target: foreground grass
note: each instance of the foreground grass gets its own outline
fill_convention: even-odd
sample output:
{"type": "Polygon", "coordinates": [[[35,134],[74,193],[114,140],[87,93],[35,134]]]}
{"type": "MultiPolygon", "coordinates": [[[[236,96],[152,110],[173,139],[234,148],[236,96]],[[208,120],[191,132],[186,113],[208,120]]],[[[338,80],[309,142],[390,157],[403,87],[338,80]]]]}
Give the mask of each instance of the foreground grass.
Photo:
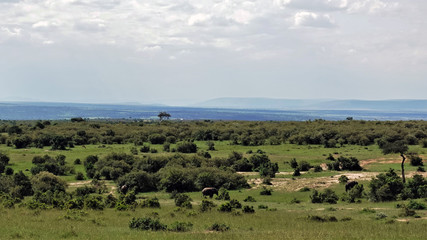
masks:
{"type": "MultiPolygon", "coordinates": [[[[277,207],[276,211],[258,210],[253,214],[234,215],[230,213],[221,213],[215,210],[204,213],[197,212],[197,203],[199,199],[195,201],[193,210],[186,210],[176,211],[171,200],[161,198],[162,208],[156,209],[138,208],[134,211],[121,212],[111,209],[100,211],[31,210],[25,208],[7,209],[0,209],[0,233],[1,239],[249,239],[410,239],[427,239],[426,229],[427,225],[427,220],[411,218],[408,223],[396,221],[399,211],[389,203],[375,204],[370,203],[352,204],[341,203],[336,205],[322,204],[312,204],[307,201],[297,204],[290,204],[285,201],[295,195],[288,193],[276,193],[275,196],[266,197],[255,196],[258,202],[252,204],[256,206],[260,204],[277,207]],[[194,223],[193,229],[189,232],[180,233],[164,231],[159,232],[131,230],[128,226],[129,221],[134,217],[141,217],[144,216],[157,216],[162,223],[169,224],[177,221],[194,223]],[[226,224],[230,226],[230,231],[220,233],[207,231],[208,227],[217,222],[226,224]],[[319,222],[306,219],[309,215],[324,216],[333,216],[337,218],[338,222],[319,222]],[[376,215],[379,211],[389,217],[381,220],[376,220],[376,215]],[[363,212],[362,209],[371,206],[374,212],[363,212]],[[283,198],[279,204],[271,201],[279,198],[283,198]],[[347,218],[348,221],[341,221],[347,218]]],[[[248,194],[235,192],[230,194],[239,198],[248,194]]],[[[417,212],[422,218],[427,216],[426,210],[417,212]]],[[[195,192],[192,196],[197,197],[195,192]]]]}

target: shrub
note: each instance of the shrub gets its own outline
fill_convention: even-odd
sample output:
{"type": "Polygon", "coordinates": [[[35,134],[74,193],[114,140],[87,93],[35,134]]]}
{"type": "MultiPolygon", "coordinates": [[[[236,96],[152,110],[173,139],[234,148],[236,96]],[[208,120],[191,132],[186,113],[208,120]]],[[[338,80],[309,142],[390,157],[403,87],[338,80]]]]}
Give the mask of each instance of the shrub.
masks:
{"type": "Polygon", "coordinates": [[[178,222],[178,221],[171,224],[168,229],[169,231],[178,232],[184,232],[191,231],[193,224],[190,222],[178,222]]]}
{"type": "Polygon", "coordinates": [[[233,206],[229,203],[231,202],[226,202],[222,204],[221,204],[218,209],[218,211],[225,212],[231,212],[233,208],[233,206]]]}
{"type": "Polygon", "coordinates": [[[290,203],[293,204],[298,204],[302,202],[298,199],[297,199],[294,197],[291,201],[290,203]]]}
{"type": "Polygon", "coordinates": [[[298,164],[299,166],[300,171],[307,171],[312,167],[309,163],[305,161],[302,161],[298,164]]]}
{"type": "Polygon", "coordinates": [[[243,201],[246,202],[256,202],[255,198],[251,196],[246,197],[243,201]]]}
{"type": "Polygon", "coordinates": [[[208,143],[207,141],[208,150],[210,151],[214,151],[215,149],[215,144],[214,143],[209,141],[208,143]]]}
{"type": "Polygon", "coordinates": [[[140,152],[145,153],[151,152],[150,151],[150,147],[145,145],[144,145],[140,148],[140,152]]]}
{"type": "Polygon", "coordinates": [[[304,187],[298,190],[300,192],[306,192],[310,191],[310,188],[306,187],[304,187]]]}
{"type": "Polygon", "coordinates": [[[322,202],[322,198],[321,196],[317,190],[313,190],[312,194],[310,196],[311,202],[314,203],[322,203],[323,201],[322,202]]]}
{"type": "Polygon", "coordinates": [[[219,191],[218,196],[215,198],[218,200],[230,200],[229,192],[224,188],[220,188],[219,191]]]}
{"type": "Polygon", "coordinates": [[[347,183],[349,179],[347,176],[343,175],[341,175],[338,180],[339,180],[339,183],[347,183]]]}
{"type": "Polygon", "coordinates": [[[314,167],[314,172],[322,172],[323,170],[321,166],[318,165],[314,167]]]}
{"type": "Polygon", "coordinates": [[[122,176],[117,179],[117,185],[119,189],[123,186],[126,185],[128,189],[134,189],[135,193],[146,192],[150,191],[157,190],[156,182],[158,181],[156,177],[152,174],[142,171],[133,171],[122,176]]]}
{"type": "Polygon", "coordinates": [[[150,198],[143,201],[141,205],[143,207],[156,208],[160,208],[160,204],[158,199],[155,196],[154,198],[150,198]]]}
{"type": "Polygon", "coordinates": [[[292,160],[291,158],[290,164],[291,168],[295,168],[294,169],[298,168],[298,164],[295,158],[293,158],[292,160]]]}
{"type": "Polygon", "coordinates": [[[195,143],[191,142],[182,142],[177,145],[177,151],[183,153],[196,153],[197,151],[197,145],[195,143]]]}
{"type": "Polygon", "coordinates": [[[395,173],[393,169],[391,169],[386,173],[382,173],[376,176],[376,178],[372,179],[369,184],[370,190],[369,196],[372,201],[389,201],[396,200],[397,196],[403,191],[404,185],[400,177],[395,173]]]}
{"type": "Polygon", "coordinates": [[[82,187],[78,187],[75,191],[76,192],[74,192],[76,196],[78,196],[83,197],[93,193],[96,193],[97,191],[98,190],[94,187],[91,187],[86,186],[82,187]]]}
{"type": "Polygon", "coordinates": [[[321,194],[322,200],[322,202],[326,202],[332,204],[336,204],[339,198],[338,197],[334,191],[330,189],[325,189],[324,193],[321,194]]]}
{"type": "Polygon", "coordinates": [[[255,211],[253,207],[254,206],[244,206],[242,210],[243,213],[255,213],[255,211]]]}
{"type": "Polygon", "coordinates": [[[153,219],[149,217],[145,217],[141,218],[132,218],[132,219],[129,223],[129,227],[130,229],[145,230],[159,231],[168,229],[167,228],[167,225],[163,224],[162,225],[158,219],[153,219]]]}
{"type": "Polygon", "coordinates": [[[8,167],[6,167],[5,172],[6,175],[13,175],[14,171],[12,168],[8,167]]]}
{"type": "Polygon", "coordinates": [[[293,176],[300,176],[301,174],[299,169],[297,169],[299,168],[295,169],[292,175],[293,176]]]}
{"type": "Polygon", "coordinates": [[[93,195],[89,195],[91,196],[86,197],[84,201],[84,204],[86,208],[94,210],[103,210],[105,206],[104,204],[103,197],[99,195],[95,196],[93,195]]]}
{"type": "Polygon", "coordinates": [[[403,205],[402,208],[401,213],[398,215],[402,217],[414,216],[416,213],[415,211],[408,208],[407,206],[403,205]]]}
{"type": "Polygon", "coordinates": [[[236,208],[238,209],[242,208],[242,207],[241,203],[237,200],[236,199],[232,199],[231,201],[230,199],[230,203],[232,207],[232,208],[236,208]]]}
{"type": "Polygon", "coordinates": [[[174,196],[175,205],[179,207],[193,208],[192,207],[191,203],[192,199],[186,194],[183,194],[179,193],[174,196]]]}
{"type": "Polygon", "coordinates": [[[323,222],[336,222],[338,221],[336,217],[334,216],[322,216],[314,215],[310,215],[306,218],[310,221],[323,222]]]}
{"type": "Polygon", "coordinates": [[[387,215],[381,212],[379,212],[378,214],[377,212],[375,219],[379,220],[389,217],[387,215]]]}
{"type": "Polygon", "coordinates": [[[260,204],[259,206],[258,204],[258,209],[268,209],[268,206],[266,205],[260,204]]]}
{"type": "Polygon", "coordinates": [[[423,166],[423,161],[421,157],[420,157],[416,154],[408,154],[408,157],[410,161],[410,164],[413,166],[423,166]]]}
{"type": "Polygon", "coordinates": [[[166,136],[165,136],[161,134],[153,134],[148,137],[148,141],[152,144],[163,144],[166,140],[166,136]]]}
{"type": "Polygon", "coordinates": [[[170,152],[170,143],[164,143],[163,146],[163,151],[168,152],[170,152]]]}
{"type": "Polygon", "coordinates": [[[83,173],[81,172],[77,172],[77,173],[75,177],[76,180],[84,180],[85,178],[83,173]]]}
{"type": "Polygon", "coordinates": [[[261,191],[260,190],[260,195],[272,195],[273,190],[270,188],[266,188],[264,185],[261,191]]]}
{"type": "Polygon", "coordinates": [[[78,158],[74,160],[74,165],[80,165],[81,164],[81,160],[78,158]]]}
{"type": "Polygon", "coordinates": [[[326,202],[332,204],[336,204],[339,198],[338,197],[335,193],[335,192],[330,189],[324,189],[326,190],[322,193],[320,193],[316,190],[313,190],[312,196],[311,194],[310,196],[311,202],[314,203],[321,203],[326,202]]]}
{"type": "Polygon", "coordinates": [[[38,191],[45,192],[50,190],[51,192],[60,191],[64,192],[67,186],[67,183],[62,179],[49,172],[40,172],[32,177],[31,181],[33,188],[35,192],[38,191]]]}
{"type": "Polygon", "coordinates": [[[422,203],[416,202],[418,201],[411,200],[410,201],[407,207],[410,209],[417,210],[422,210],[426,209],[426,206],[422,203]]]}
{"type": "Polygon", "coordinates": [[[213,208],[217,206],[211,201],[207,200],[202,200],[202,202],[200,206],[200,211],[203,212],[209,211],[213,208]]]}
{"type": "Polygon", "coordinates": [[[136,147],[132,147],[130,150],[131,154],[136,155],[138,155],[138,151],[136,147]]]}
{"type": "Polygon", "coordinates": [[[208,228],[208,230],[213,231],[218,231],[222,232],[230,230],[230,227],[228,225],[219,223],[214,223],[213,225],[208,228]]]}
{"type": "Polygon", "coordinates": [[[0,163],[1,163],[6,166],[7,165],[9,164],[10,159],[7,155],[0,152],[0,163]]]}
{"type": "Polygon", "coordinates": [[[116,206],[117,202],[117,198],[116,198],[111,194],[109,194],[105,199],[104,203],[107,208],[114,208],[116,206]]]}
{"type": "Polygon", "coordinates": [[[363,185],[362,184],[358,185],[360,184],[356,185],[351,189],[350,190],[347,194],[348,194],[348,198],[346,200],[351,203],[354,203],[356,198],[362,198],[364,189],[363,185]]]}

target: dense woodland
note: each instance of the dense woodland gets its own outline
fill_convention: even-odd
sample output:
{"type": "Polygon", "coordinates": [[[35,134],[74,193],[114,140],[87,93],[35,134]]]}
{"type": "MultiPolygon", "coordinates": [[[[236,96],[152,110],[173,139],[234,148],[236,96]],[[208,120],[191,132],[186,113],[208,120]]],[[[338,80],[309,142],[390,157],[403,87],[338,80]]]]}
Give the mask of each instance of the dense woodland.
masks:
{"type": "Polygon", "coordinates": [[[266,144],[277,145],[282,143],[305,144],[320,144],[326,147],[347,144],[367,146],[383,141],[388,142],[403,140],[410,145],[425,144],[427,136],[427,122],[423,121],[358,121],[354,120],[338,121],[331,121],[319,120],[300,122],[256,122],[234,121],[163,121],[159,122],[129,121],[89,121],[79,118],[75,118],[70,121],[0,121],[0,143],[18,148],[51,146],[55,149],[63,149],[76,145],[99,144],[114,144],[132,143],[140,147],[145,141],[154,144],[174,143],[178,141],[231,141],[232,144],[248,146],[256,146],[266,144]]]}

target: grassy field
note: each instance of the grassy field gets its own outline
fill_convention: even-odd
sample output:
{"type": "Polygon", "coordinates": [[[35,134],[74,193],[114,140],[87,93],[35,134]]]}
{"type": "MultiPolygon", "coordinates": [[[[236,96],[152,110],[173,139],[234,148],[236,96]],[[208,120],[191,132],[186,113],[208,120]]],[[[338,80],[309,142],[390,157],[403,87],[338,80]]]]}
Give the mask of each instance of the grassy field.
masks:
{"type": "MultiPolygon", "coordinates": [[[[327,148],[317,145],[298,145],[288,144],[251,147],[239,146],[220,141],[214,142],[216,150],[208,152],[214,157],[226,157],[233,151],[240,152],[249,158],[248,150],[255,152],[259,149],[267,153],[272,162],[279,163],[279,172],[272,181],[273,192],[271,196],[260,195],[259,175],[255,172],[245,175],[252,188],[238,191],[230,191],[231,198],[239,201],[244,205],[253,206],[255,210],[254,214],[237,213],[224,213],[214,210],[202,213],[198,210],[203,197],[200,192],[188,193],[192,199],[193,209],[177,209],[167,192],[154,192],[139,194],[137,198],[158,197],[161,208],[144,208],[138,207],[134,210],[122,211],[107,209],[101,211],[85,210],[81,211],[59,210],[31,210],[17,206],[13,209],[0,208],[0,239],[248,239],[427,239],[427,210],[417,210],[417,218],[400,216],[402,209],[395,208],[397,204],[406,202],[392,202],[374,203],[364,199],[359,203],[348,203],[341,201],[336,204],[314,204],[310,202],[310,192],[302,192],[296,191],[305,186],[321,190],[326,187],[331,188],[340,196],[344,193],[344,185],[336,182],[340,175],[361,174],[360,183],[364,184],[367,191],[369,177],[393,167],[400,175],[400,155],[383,155],[377,145],[365,146],[346,145],[340,148],[327,148]],[[353,156],[360,160],[364,168],[361,172],[346,172],[326,171],[315,173],[311,170],[298,177],[293,177],[288,173],[294,171],[287,162],[293,158],[306,161],[315,166],[329,161],[325,159],[330,153],[336,156],[353,156]],[[163,223],[169,225],[176,221],[193,223],[192,231],[180,233],[165,231],[156,232],[131,230],[128,225],[132,218],[145,216],[157,218],[163,223]],[[224,232],[215,232],[206,230],[214,223],[223,223],[229,226],[231,230],[224,232]],[[309,219],[309,216],[335,217],[337,222],[322,222],[309,219]],[[249,196],[255,197],[256,202],[247,203],[242,200],[249,196]],[[301,203],[291,203],[298,199],[301,203]],[[267,206],[260,210],[260,205],[267,206]]],[[[34,156],[47,154],[54,156],[61,154],[65,155],[67,164],[75,166],[75,172],[84,172],[83,165],[73,165],[74,160],[78,158],[83,161],[88,155],[104,156],[112,152],[129,152],[134,145],[127,145],[92,145],[80,146],[64,151],[52,151],[48,148],[15,149],[0,144],[0,151],[9,155],[11,166],[16,172],[21,170],[30,175],[29,169],[33,166],[31,161],[34,156]]],[[[76,181],[74,175],[62,176],[70,185],[67,191],[73,191],[79,183],[86,183],[87,181],[76,181]]],[[[425,150],[419,146],[411,146],[410,151],[416,151],[423,156],[425,150]]],[[[163,152],[162,145],[151,145],[161,154],[174,154],[163,152]]],[[[207,150],[207,144],[203,142],[195,142],[201,150],[207,150]]],[[[416,168],[406,164],[407,173],[415,172],[416,168]]],[[[111,189],[115,184],[109,180],[106,185],[111,189]]],[[[213,200],[218,206],[224,201],[213,200]]],[[[417,201],[427,204],[423,199],[417,201]]]]}

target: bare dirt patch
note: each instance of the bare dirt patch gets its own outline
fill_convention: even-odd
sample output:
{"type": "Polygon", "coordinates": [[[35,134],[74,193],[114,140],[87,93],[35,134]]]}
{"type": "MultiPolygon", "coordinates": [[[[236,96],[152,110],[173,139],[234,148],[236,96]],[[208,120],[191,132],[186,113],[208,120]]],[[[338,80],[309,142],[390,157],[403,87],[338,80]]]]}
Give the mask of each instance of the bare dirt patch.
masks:
{"type": "Polygon", "coordinates": [[[72,186],[78,186],[76,187],[80,186],[83,186],[91,183],[91,180],[88,180],[86,181],[72,182],[67,185],[72,186]]]}
{"type": "MultiPolygon", "coordinates": [[[[340,182],[338,180],[341,175],[344,175],[348,177],[350,181],[368,181],[377,176],[381,172],[341,172],[334,176],[311,178],[273,178],[271,181],[272,185],[270,186],[278,190],[293,191],[297,191],[302,188],[307,187],[313,189],[318,189],[327,188],[334,184],[338,184],[340,182]]],[[[262,178],[256,178],[248,181],[249,184],[254,184],[254,188],[260,188],[262,184],[262,178]]],[[[409,178],[416,174],[423,175],[421,176],[427,177],[427,173],[413,172],[409,172],[405,175],[409,178]]],[[[292,174],[289,172],[282,172],[278,174],[292,174]]]]}

